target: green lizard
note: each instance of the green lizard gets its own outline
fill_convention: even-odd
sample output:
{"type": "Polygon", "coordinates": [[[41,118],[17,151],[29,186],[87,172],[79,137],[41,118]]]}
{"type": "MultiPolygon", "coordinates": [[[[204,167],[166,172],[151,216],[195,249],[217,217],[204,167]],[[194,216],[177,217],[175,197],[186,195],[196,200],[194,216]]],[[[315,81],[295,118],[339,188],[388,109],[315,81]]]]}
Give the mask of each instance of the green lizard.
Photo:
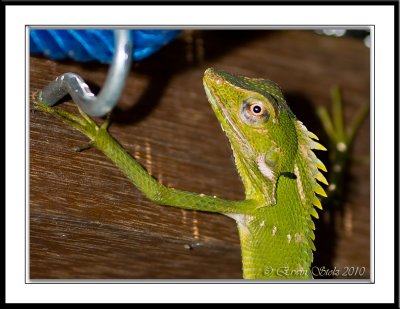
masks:
{"type": "Polygon", "coordinates": [[[239,232],[242,252],[243,274],[244,279],[312,279],[310,269],[315,249],[313,242],[315,226],[311,217],[319,218],[315,207],[323,209],[317,194],[327,196],[317,180],[327,185],[326,179],[319,170],[327,171],[324,165],[315,155],[313,149],[326,150],[323,146],[316,142],[317,136],[306,129],[290,110],[279,87],[272,81],[238,76],[214,69],[207,69],[204,75],[203,83],[209,101],[220,123],[230,142],[237,168],[245,188],[245,200],[227,200],[210,196],[188,192],[166,187],[153,178],[108,132],[109,120],[105,121],[101,127],[80,110],[82,117],[75,116],[60,109],[50,107],[36,100],[36,107],[41,110],[53,114],[84,134],[91,140],[90,146],[97,148],[110,158],[147,198],[160,205],[203,211],[222,213],[236,220],[239,232]]]}

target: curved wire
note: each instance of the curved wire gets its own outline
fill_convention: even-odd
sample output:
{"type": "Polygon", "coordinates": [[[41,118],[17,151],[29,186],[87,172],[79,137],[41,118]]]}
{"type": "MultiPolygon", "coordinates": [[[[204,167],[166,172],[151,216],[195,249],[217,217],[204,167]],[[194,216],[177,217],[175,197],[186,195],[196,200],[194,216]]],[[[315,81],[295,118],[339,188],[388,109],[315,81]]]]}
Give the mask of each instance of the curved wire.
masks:
{"type": "Polygon", "coordinates": [[[106,81],[97,97],[93,94],[88,86],[79,75],[72,73],[65,73],[58,77],[44,88],[39,95],[42,102],[50,106],[55,105],[60,99],[69,94],[79,107],[83,111],[90,116],[95,117],[104,116],[114,108],[121,94],[130,70],[132,59],[132,53],[133,43],[130,37],[129,30],[115,30],[115,51],[112,63],[108,73],[106,81]]]}

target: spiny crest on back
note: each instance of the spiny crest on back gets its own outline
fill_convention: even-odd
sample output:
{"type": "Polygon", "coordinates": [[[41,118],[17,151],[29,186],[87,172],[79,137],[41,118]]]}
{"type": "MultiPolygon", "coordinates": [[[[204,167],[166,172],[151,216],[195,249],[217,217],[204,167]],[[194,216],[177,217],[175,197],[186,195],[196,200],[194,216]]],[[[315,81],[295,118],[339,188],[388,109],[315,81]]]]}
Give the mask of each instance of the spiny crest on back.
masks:
{"type": "Polygon", "coordinates": [[[296,162],[294,168],[298,184],[299,192],[306,217],[307,218],[306,223],[309,231],[307,235],[309,242],[311,248],[315,251],[315,247],[313,243],[315,236],[312,230],[315,230],[315,226],[310,216],[312,216],[318,219],[319,217],[317,212],[314,207],[314,206],[322,210],[322,206],[317,194],[325,197],[327,196],[324,190],[317,181],[329,185],[324,175],[318,170],[327,171],[325,166],[316,156],[313,150],[326,150],[326,148],[317,142],[318,138],[315,134],[307,130],[307,129],[298,119],[295,124],[298,135],[299,154],[300,158],[296,162]]]}

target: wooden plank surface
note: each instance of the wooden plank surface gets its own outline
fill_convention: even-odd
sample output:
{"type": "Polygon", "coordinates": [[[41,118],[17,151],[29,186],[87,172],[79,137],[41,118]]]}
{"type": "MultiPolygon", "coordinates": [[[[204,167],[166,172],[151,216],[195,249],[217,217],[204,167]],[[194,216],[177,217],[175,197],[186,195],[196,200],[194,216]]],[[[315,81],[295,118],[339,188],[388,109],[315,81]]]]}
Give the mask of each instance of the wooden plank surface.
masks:
{"type": "MultiPolygon", "coordinates": [[[[166,185],[186,190],[233,199],[243,198],[243,187],[235,169],[229,145],[206,99],[202,86],[202,75],[206,68],[215,67],[246,76],[269,78],[281,85],[292,109],[308,128],[323,137],[319,123],[314,113],[316,106],[330,104],[329,90],[334,84],[341,87],[345,103],[345,119],[351,119],[358,108],[369,101],[369,63],[370,51],[362,42],[348,38],[323,37],[310,31],[210,31],[188,31],[152,57],[134,65],[119,105],[113,114],[112,135],[157,178],[166,185]]],[[[77,154],[71,149],[87,142],[86,138],[48,115],[31,110],[29,143],[30,151],[30,224],[29,228],[30,254],[30,279],[96,279],[100,278],[115,279],[241,279],[241,263],[239,239],[234,221],[222,215],[182,210],[154,205],[143,197],[136,189],[102,153],[93,149],[77,154]]],[[[351,167],[348,183],[348,197],[340,212],[327,209],[322,213],[316,233],[318,250],[315,255],[315,265],[328,268],[367,267],[363,278],[368,278],[370,269],[370,169],[368,164],[356,164],[351,167]]],[[[80,74],[93,89],[99,89],[104,82],[108,67],[97,63],[82,64],[71,61],[57,62],[38,57],[30,57],[30,93],[39,90],[57,76],[68,71],[80,74]]],[[[368,157],[370,149],[370,128],[368,119],[362,126],[354,147],[354,155],[368,157]]],[[[76,113],[75,105],[68,100],[61,107],[76,113]]]]}

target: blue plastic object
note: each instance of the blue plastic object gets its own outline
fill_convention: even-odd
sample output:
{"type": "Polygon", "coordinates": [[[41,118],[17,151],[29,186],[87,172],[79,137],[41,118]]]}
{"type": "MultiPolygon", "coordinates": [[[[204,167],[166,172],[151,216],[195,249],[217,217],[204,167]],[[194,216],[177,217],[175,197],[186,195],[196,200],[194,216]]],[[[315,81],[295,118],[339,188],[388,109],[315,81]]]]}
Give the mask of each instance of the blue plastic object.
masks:
{"type": "MultiPolygon", "coordinates": [[[[65,59],[69,58],[81,62],[96,61],[109,64],[112,60],[115,46],[114,41],[114,34],[113,30],[101,30],[97,29],[89,30],[62,30],[58,29],[50,30],[46,30],[30,29],[30,51],[31,55],[40,54],[55,60],[65,59]]],[[[133,52],[133,60],[139,61],[153,54],[177,36],[181,32],[178,30],[131,30],[130,33],[134,45],[133,52]]]]}

